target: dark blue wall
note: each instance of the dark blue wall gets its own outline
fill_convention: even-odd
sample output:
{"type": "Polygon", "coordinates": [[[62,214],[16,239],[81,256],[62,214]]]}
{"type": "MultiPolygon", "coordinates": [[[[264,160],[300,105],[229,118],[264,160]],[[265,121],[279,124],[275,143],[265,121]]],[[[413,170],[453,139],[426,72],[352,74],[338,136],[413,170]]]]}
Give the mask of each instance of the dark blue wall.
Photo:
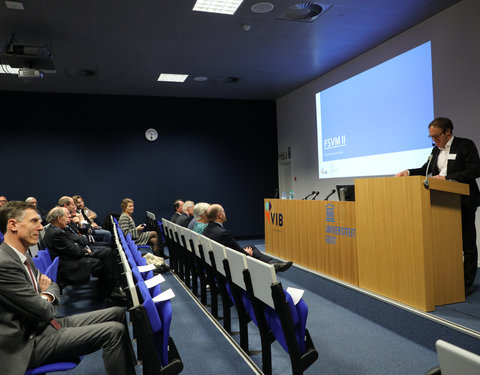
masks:
{"type": "Polygon", "coordinates": [[[159,217],[171,217],[172,203],[176,199],[221,203],[227,211],[228,227],[238,237],[263,235],[263,197],[272,197],[277,186],[277,149],[275,101],[247,101],[111,96],[73,95],[19,93],[0,93],[2,111],[0,145],[2,159],[0,193],[10,200],[22,200],[31,195],[37,198],[40,206],[47,210],[53,207],[60,196],[80,194],[88,205],[100,215],[100,223],[108,213],[120,213],[120,201],[127,196],[135,201],[134,219],[138,224],[145,221],[145,210],[153,211],[159,217]],[[160,133],[158,141],[150,142],[145,139],[144,131],[152,126],[160,133]]]}

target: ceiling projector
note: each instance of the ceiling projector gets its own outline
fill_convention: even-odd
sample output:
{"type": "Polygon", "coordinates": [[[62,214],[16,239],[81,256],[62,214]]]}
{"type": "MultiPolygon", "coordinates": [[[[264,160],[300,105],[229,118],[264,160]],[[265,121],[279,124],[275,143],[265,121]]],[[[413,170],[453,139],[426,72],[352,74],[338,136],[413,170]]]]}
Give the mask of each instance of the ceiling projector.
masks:
{"type": "Polygon", "coordinates": [[[46,47],[16,43],[10,43],[5,49],[5,51],[2,55],[0,60],[2,64],[6,64],[13,68],[19,68],[18,76],[24,78],[37,78],[44,73],[56,73],[56,69],[51,58],[50,52],[46,47]]]}
{"type": "Polygon", "coordinates": [[[43,72],[40,71],[35,69],[25,68],[20,68],[18,71],[18,76],[19,78],[30,79],[34,79],[43,78],[43,72]]]}

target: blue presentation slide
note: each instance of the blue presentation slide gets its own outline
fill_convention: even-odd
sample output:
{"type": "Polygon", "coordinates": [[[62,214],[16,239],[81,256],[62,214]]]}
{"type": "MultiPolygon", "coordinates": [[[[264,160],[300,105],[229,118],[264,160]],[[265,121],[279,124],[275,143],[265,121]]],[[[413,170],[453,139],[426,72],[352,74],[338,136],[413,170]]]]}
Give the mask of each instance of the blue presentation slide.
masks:
{"type": "MultiPolygon", "coordinates": [[[[360,175],[378,175],[396,173],[380,161],[376,163],[371,157],[376,155],[383,158],[385,154],[393,154],[395,158],[402,158],[398,153],[423,150],[416,154],[421,158],[413,167],[423,163],[432,145],[428,137],[427,127],[434,117],[431,51],[431,43],[428,42],[336,85],[316,94],[317,110],[317,123],[320,178],[333,177],[359,176],[358,171],[345,171],[349,163],[340,163],[338,169],[335,165],[335,161],[369,157],[363,161],[372,164],[360,175]]],[[[355,161],[352,166],[359,165],[355,161]]]]}

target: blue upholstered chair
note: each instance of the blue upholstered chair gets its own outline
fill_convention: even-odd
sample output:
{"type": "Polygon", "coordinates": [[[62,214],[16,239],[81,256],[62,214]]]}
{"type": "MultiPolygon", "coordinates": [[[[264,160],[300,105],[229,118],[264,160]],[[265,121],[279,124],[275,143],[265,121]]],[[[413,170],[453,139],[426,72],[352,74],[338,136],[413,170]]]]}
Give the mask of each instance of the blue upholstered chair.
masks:
{"type": "Polygon", "coordinates": [[[46,270],[46,269],[42,260],[40,257],[37,256],[32,258],[36,267],[40,272],[44,274],[46,270]]]}
{"type": "Polygon", "coordinates": [[[56,282],[57,281],[57,277],[59,262],[59,257],[57,256],[47,268],[45,271],[46,272],[41,272],[50,278],[53,282],[56,282]]]}
{"type": "Polygon", "coordinates": [[[70,361],[60,362],[42,365],[35,368],[29,369],[25,372],[25,375],[44,375],[48,373],[54,372],[65,371],[71,370],[78,366],[84,356],[80,356],[75,358],[70,361]]]}

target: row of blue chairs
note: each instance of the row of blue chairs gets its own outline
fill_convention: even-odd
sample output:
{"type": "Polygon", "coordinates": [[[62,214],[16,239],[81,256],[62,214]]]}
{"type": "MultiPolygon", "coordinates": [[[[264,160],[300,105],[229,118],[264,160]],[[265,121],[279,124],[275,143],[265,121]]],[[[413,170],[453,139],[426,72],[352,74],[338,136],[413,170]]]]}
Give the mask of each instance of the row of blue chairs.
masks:
{"type": "Polygon", "coordinates": [[[163,226],[169,251],[171,266],[188,287],[192,287],[192,293],[199,295],[202,304],[207,305],[207,285],[209,285],[211,314],[219,320],[218,297],[222,298],[223,312],[222,318],[225,330],[231,334],[230,307],[235,305],[240,327],[240,345],[245,353],[249,353],[248,340],[248,323],[252,320],[259,330],[262,348],[262,371],[266,374],[272,374],[271,344],[276,340],[289,355],[293,374],[301,374],[319,358],[306,326],[308,307],[302,297],[295,304],[289,292],[283,289],[282,284],[277,280],[274,266],[258,260],[222,245],[188,229],[163,219],[163,226]]]}
{"type": "Polygon", "coordinates": [[[125,288],[129,302],[129,310],[133,331],[133,335],[137,343],[137,359],[143,364],[143,375],[172,375],[180,373],[183,369],[183,363],[170,333],[170,328],[172,316],[172,305],[170,300],[156,302],[155,297],[159,296],[162,291],[161,284],[157,283],[147,287],[155,276],[153,270],[144,270],[147,263],[141,252],[129,234],[125,236],[118,224],[117,218],[112,218],[115,230],[114,234],[116,246],[119,250],[124,271],[125,288]]]}

